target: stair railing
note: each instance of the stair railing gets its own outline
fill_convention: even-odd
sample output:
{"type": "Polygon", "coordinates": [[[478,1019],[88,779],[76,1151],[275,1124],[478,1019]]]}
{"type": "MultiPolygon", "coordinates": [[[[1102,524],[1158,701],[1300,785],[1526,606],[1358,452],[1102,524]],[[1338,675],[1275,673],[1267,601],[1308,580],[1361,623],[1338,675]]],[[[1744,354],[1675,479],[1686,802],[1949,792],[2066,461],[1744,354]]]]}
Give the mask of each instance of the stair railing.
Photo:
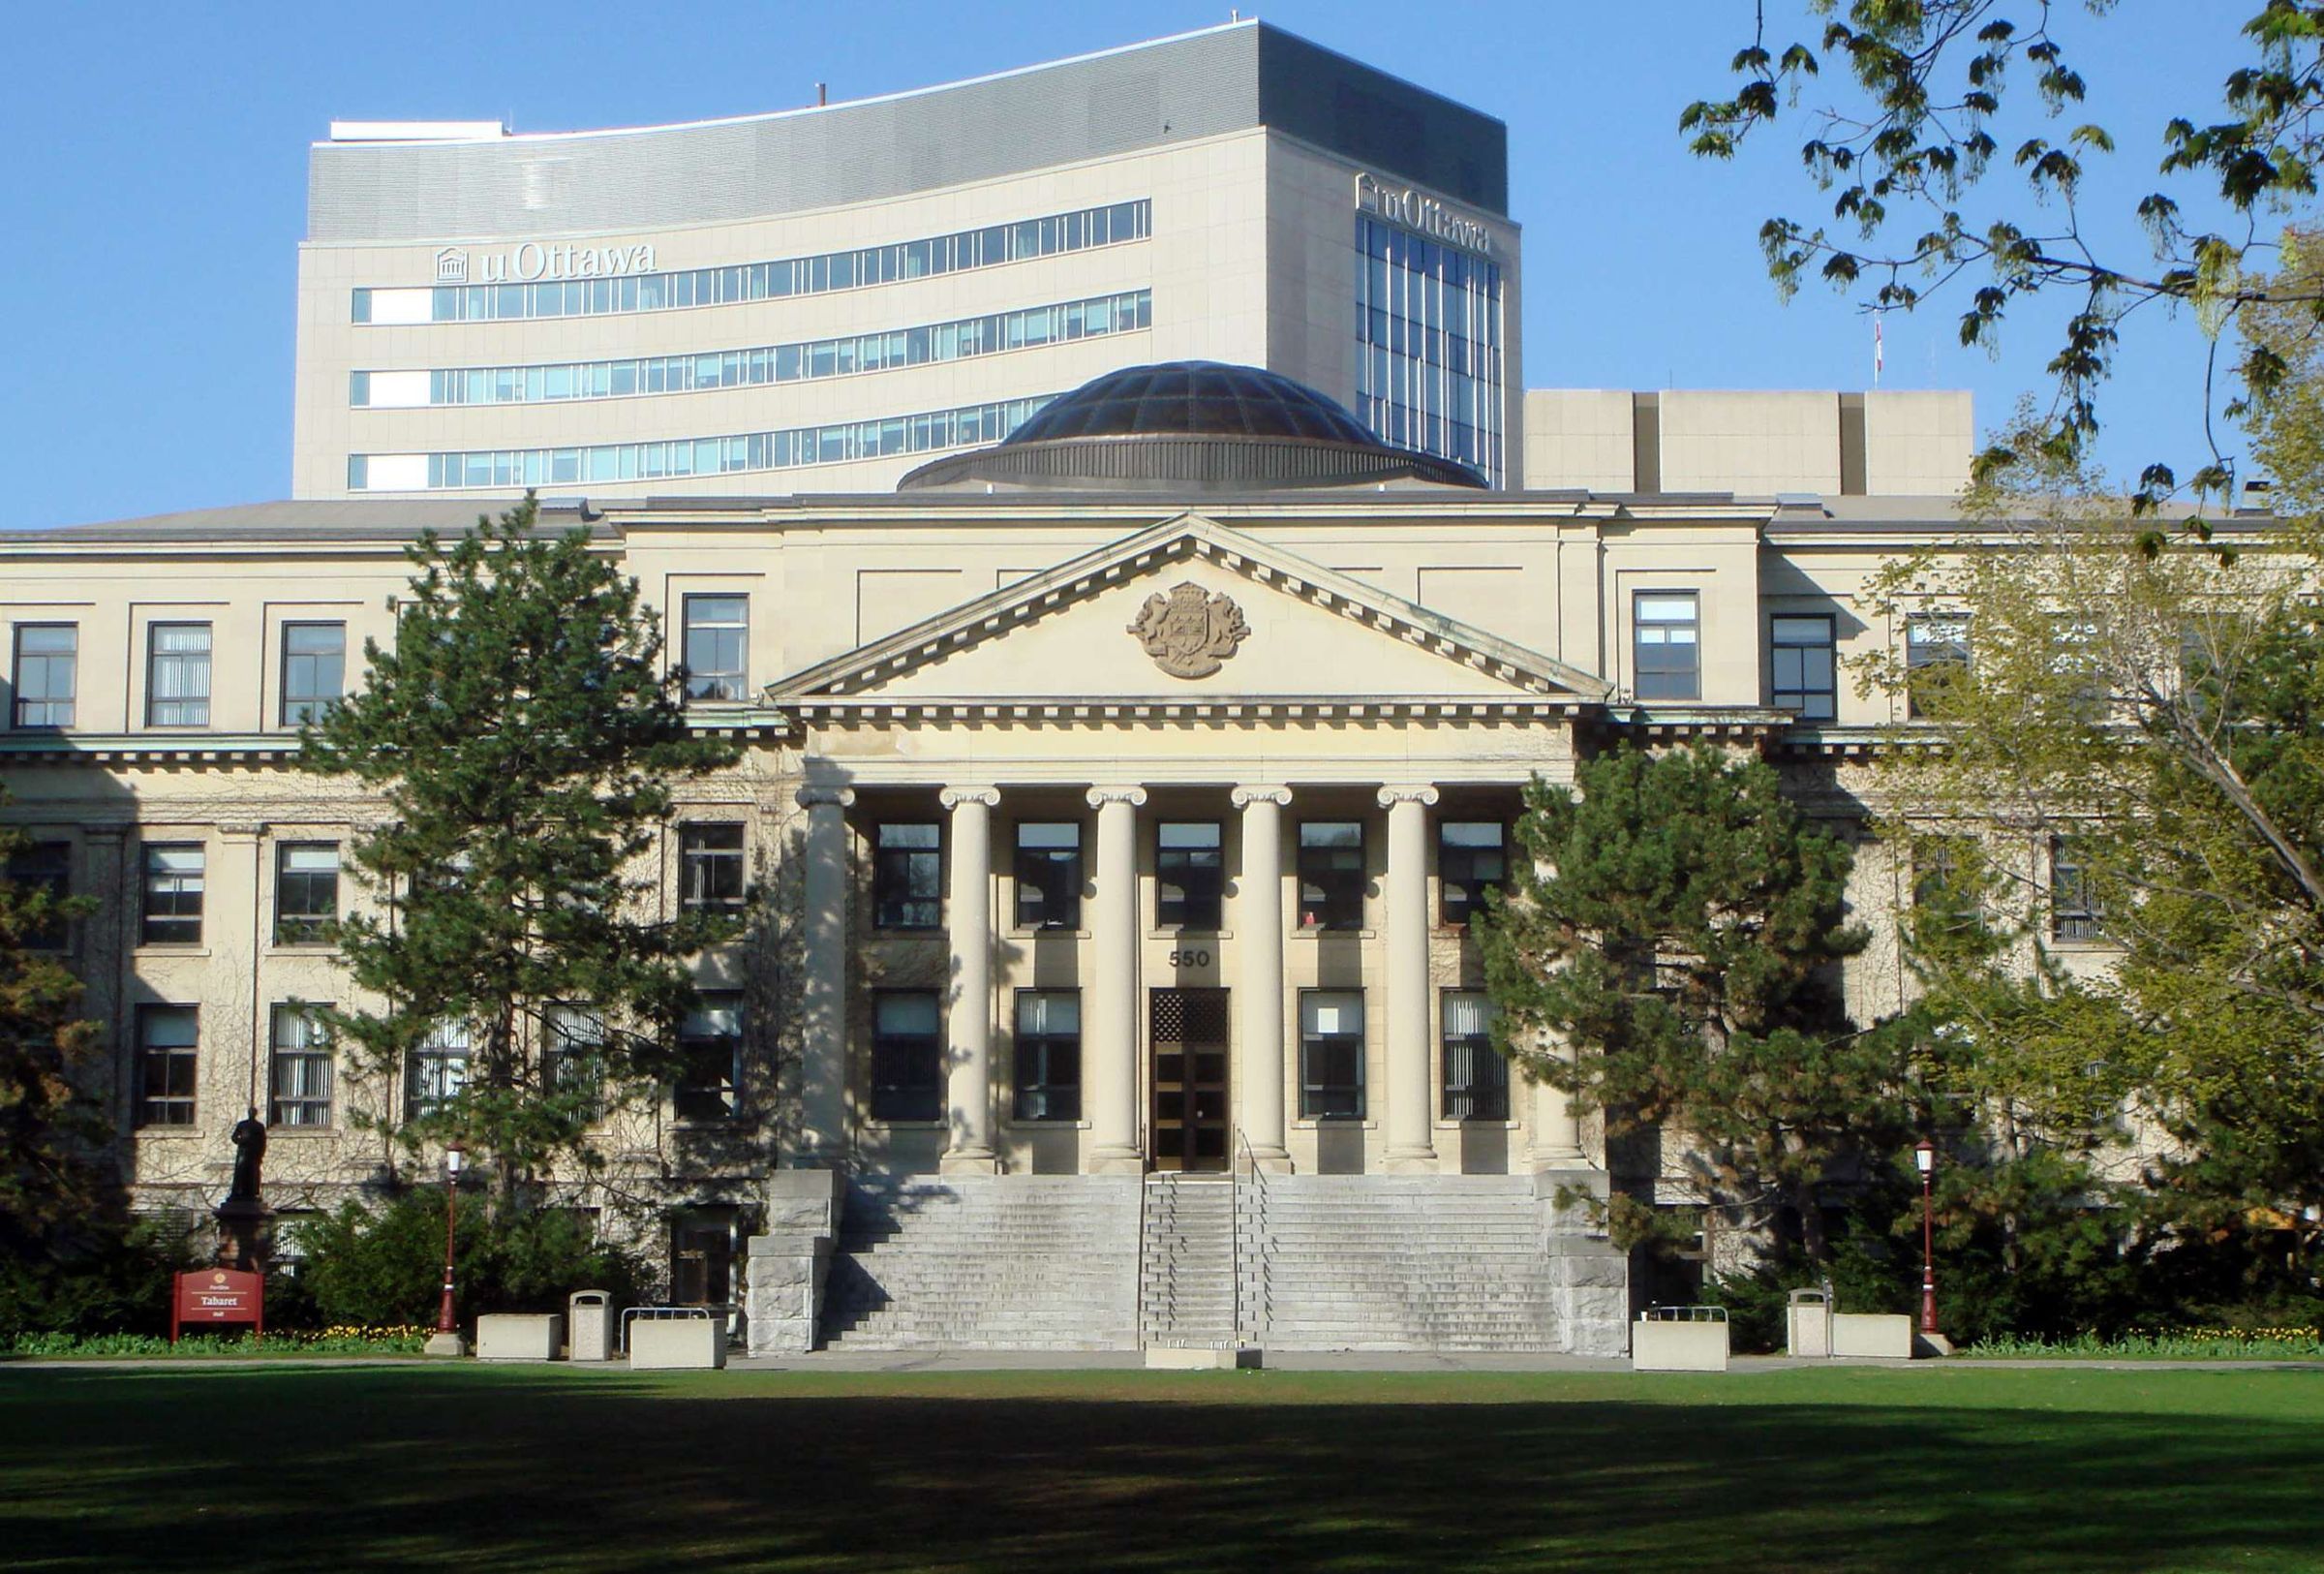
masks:
{"type": "Polygon", "coordinates": [[[1231,1204],[1231,1269],[1235,1300],[1235,1331],[1238,1342],[1260,1343],[1260,1325],[1267,1302],[1265,1237],[1267,1211],[1267,1179],[1243,1127],[1238,1123],[1235,1135],[1244,1163],[1230,1168],[1234,1188],[1231,1204]],[[1246,1312],[1243,1273],[1243,1236],[1240,1195],[1245,1171],[1249,1176],[1254,1205],[1255,1239],[1253,1243],[1252,1305],[1246,1312]]]}

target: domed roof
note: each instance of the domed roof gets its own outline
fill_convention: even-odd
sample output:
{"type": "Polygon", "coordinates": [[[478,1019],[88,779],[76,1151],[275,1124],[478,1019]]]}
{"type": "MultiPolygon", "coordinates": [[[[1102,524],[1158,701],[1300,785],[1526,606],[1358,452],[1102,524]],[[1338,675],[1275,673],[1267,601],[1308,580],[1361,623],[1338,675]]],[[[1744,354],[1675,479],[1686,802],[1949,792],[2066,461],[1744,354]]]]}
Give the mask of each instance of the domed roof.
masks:
{"type": "Polygon", "coordinates": [[[910,472],[900,484],[904,490],[972,483],[1015,487],[1238,491],[1405,482],[1483,487],[1483,478],[1455,462],[1384,444],[1341,405],[1310,387],[1263,368],[1204,361],[1181,361],[1117,369],[1052,401],[994,447],[938,459],[910,472]]]}
{"type": "Polygon", "coordinates": [[[1125,368],[1103,375],[1052,402],[1003,441],[1015,445],[1067,438],[1150,434],[1290,437],[1375,447],[1378,440],[1344,408],[1319,392],[1279,374],[1257,367],[1203,361],[1183,361],[1125,368]]]}

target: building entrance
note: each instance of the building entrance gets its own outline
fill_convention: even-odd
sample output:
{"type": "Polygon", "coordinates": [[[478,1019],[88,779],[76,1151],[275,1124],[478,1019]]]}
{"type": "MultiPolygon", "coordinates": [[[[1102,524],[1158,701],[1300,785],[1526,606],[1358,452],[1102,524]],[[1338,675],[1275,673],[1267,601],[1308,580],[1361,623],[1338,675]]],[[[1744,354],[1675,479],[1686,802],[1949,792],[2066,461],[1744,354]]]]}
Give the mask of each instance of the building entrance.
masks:
{"type": "Polygon", "coordinates": [[[1149,1037],[1152,1072],[1152,1154],[1154,1168],[1165,1171],[1222,1171],[1230,1168],[1228,990],[1204,988],[1160,988],[1149,991],[1149,1037]]]}

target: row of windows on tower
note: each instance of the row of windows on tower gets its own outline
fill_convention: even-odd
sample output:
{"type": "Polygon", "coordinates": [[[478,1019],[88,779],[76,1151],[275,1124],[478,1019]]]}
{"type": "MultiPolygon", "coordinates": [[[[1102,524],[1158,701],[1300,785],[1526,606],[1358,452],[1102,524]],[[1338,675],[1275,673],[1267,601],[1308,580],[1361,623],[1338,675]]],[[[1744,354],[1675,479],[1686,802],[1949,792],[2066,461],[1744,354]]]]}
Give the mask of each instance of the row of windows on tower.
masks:
{"type": "MultiPolygon", "coordinates": [[[[1205,933],[1222,929],[1224,889],[1223,823],[1210,820],[1162,820],[1154,826],[1155,927],[1205,933]]],[[[887,820],[873,828],[873,926],[884,930],[932,931],[942,927],[942,825],[937,820],[887,820]]],[[[1014,827],[1014,927],[1021,929],[1079,929],[1085,872],[1082,822],[1024,820],[1014,827]]],[[[1361,930],[1367,881],[1364,824],[1357,820],[1309,820],[1299,825],[1297,923],[1308,930],[1361,930]]],[[[1483,905],[1485,889],[1501,884],[1507,872],[1507,827],[1499,821],[1444,820],[1438,823],[1439,920],[1448,925],[1465,924],[1483,905]]]]}

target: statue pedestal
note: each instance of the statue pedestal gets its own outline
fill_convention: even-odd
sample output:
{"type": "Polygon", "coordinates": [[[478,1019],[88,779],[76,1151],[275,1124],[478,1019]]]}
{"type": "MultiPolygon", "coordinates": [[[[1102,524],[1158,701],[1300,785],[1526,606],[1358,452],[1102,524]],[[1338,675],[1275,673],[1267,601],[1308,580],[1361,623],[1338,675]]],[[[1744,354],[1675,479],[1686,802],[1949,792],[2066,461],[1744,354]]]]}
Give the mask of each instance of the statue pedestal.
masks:
{"type": "Polygon", "coordinates": [[[264,1273],[271,1254],[272,1211],[257,1200],[230,1198],[214,1210],[218,1230],[217,1253],[220,1264],[244,1272],[264,1273]]]}

